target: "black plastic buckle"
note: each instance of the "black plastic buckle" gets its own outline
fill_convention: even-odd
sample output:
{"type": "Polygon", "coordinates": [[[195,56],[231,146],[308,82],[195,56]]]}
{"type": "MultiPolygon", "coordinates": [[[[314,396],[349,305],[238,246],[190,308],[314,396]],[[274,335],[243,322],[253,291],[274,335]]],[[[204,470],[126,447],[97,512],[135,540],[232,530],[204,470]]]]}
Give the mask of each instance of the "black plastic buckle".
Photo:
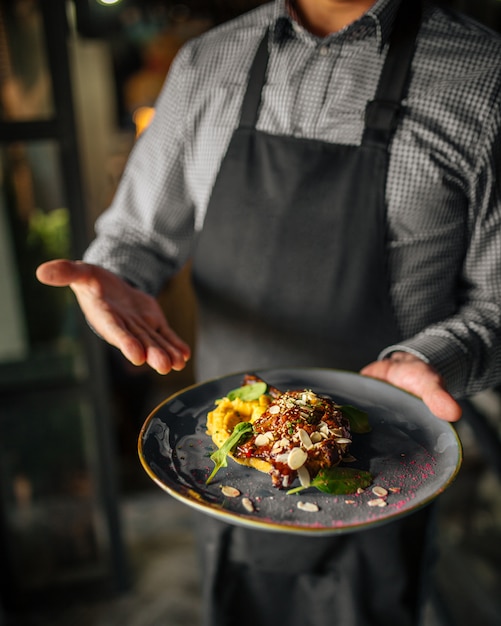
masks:
{"type": "Polygon", "coordinates": [[[367,103],[365,114],[365,120],[366,128],[378,131],[392,132],[396,126],[398,117],[401,107],[400,103],[387,100],[374,100],[367,103]]]}

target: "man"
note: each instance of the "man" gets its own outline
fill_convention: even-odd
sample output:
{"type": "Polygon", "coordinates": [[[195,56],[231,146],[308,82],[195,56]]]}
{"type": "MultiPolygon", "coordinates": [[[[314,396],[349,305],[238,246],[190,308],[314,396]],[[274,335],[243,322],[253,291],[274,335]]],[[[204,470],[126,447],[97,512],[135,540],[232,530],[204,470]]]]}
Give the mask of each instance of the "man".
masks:
{"type": "MultiPolygon", "coordinates": [[[[71,286],[91,326],[135,364],[147,363],[161,374],[183,367],[191,352],[169,327],[153,296],[190,256],[201,315],[197,347],[197,375],[201,379],[236,371],[278,366],[316,366],[350,368],[392,383],[420,396],[438,418],[456,422],[462,412],[456,399],[494,384],[501,373],[501,190],[496,174],[500,166],[500,38],[465,19],[410,0],[276,0],[189,43],[178,56],[159,99],[155,119],[134,150],[111,209],[98,221],[98,236],[81,263],[55,261],[38,268],[42,283],[71,286]]],[[[425,510],[398,523],[333,539],[301,538],[246,530],[203,518],[199,520],[206,624],[340,624],[417,624],[429,512],[425,510]]]]}

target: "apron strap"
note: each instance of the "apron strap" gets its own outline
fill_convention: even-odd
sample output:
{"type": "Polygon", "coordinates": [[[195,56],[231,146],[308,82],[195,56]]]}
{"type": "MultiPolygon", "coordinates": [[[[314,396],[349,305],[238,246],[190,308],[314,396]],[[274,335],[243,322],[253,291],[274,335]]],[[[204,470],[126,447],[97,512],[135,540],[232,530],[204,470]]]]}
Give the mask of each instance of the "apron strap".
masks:
{"type": "Polygon", "coordinates": [[[386,148],[396,127],[401,107],[401,103],[406,91],[412,61],[415,49],[415,43],[421,22],[421,0],[402,0],[394,22],[387,55],[380,77],[374,100],[370,101],[366,106],[365,119],[366,125],[362,141],[362,145],[374,145],[386,148]]]}
{"type": "Polygon", "coordinates": [[[247,86],[242,105],[240,120],[240,127],[255,128],[258,118],[261,101],[262,88],[265,82],[265,79],[269,56],[268,46],[269,36],[269,29],[267,29],[259,45],[250,70],[247,86]]]}

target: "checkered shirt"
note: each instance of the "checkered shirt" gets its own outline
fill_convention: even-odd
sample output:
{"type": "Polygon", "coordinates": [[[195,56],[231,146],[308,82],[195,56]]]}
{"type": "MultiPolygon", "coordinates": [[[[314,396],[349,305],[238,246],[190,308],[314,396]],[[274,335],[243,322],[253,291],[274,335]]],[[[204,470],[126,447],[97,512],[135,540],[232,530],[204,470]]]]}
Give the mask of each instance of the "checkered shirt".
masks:
{"type": "MultiPolygon", "coordinates": [[[[426,3],[403,114],[391,144],[386,193],[388,238],[387,250],[392,302],[404,341],[383,351],[381,358],[395,349],[406,349],[436,366],[454,395],[464,396],[498,384],[501,373],[501,175],[501,37],[468,18],[426,3]]],[[[358,21],[323,39],[311,35],[290,17],[283,0],[275,0],[188,42],[177,55],[157,102],[153,122],[134,147],[112,205],[96,222],[97,237],[83,257],[124,277],[153,295],[189,259],[196,235],[202,227],[215,178],[238,119],[249,68],[261,38],[271,24],[270,59],[257,128],[266,133],[309,138],[341,144],[360,144],[363,129],[365,105],[374,95],[384,59],[398,0],[380,0],[358,21]]]]}

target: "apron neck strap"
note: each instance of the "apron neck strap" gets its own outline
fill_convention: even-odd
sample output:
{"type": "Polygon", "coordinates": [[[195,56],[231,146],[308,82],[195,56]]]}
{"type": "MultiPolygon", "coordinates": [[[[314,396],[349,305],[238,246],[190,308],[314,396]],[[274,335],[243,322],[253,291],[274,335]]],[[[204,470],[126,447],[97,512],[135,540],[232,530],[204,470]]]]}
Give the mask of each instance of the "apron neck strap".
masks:
{"type": "Polygon", "coordinates": [[[385,148],[389,143],[390,139],[397,124],[402,102],[406,92],[411,65],[414,54],[416,38],[421,24],[421,0],[402,0],[397,13],[390,38],[388,53],[380,77],[374,100],[367,103],[365,115],[365,129],[362,141],[362,145],[378,145],[385,148]]]}
{"type": "Polygon", "coordinates": [[[260,43],[254,58],[250,71],[247,86],[242,105],[240,120],[240,127],[246,127],[255,128],[258,120],[261,98],[262,89],[265,83],[266,74],[269,56],[269,35],[270,31],[268,28],[260,43]]]}
{"type": "MultiPolygon", "coordinates": [[[[414,53],[416,37],[421,24],[421,0],[402,0],[396,16],[390,40],[388,53],[382,70],[374,100],[368,102],[365,115],[365,128],[362,143],[366,145],[374,145],[387,146],[397,122],[402,100],[405,94],[410,67],[414,53]]],[[[240,127],[255,128],[258,119],[263,87],[265,83],[269,54],[269,29],[267,29],[259,45],[250,70],[247,86],[242,105],[240,119],[240,127]]]]}

